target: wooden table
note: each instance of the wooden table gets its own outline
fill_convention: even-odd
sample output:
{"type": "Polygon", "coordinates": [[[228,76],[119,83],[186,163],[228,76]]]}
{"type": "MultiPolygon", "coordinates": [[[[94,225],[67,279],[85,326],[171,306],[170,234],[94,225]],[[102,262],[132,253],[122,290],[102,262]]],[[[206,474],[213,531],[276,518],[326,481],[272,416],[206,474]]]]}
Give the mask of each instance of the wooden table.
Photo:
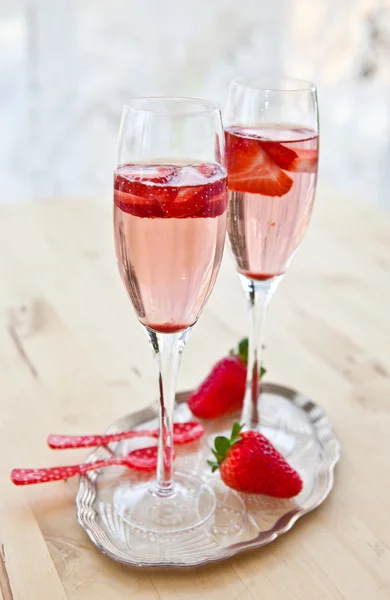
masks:
{"type": "MultiPolygon", "coordinates": [[[[270,309],[265,357],[269,380],[296,387],[320,403],[329,412],[342,443],[342,459],[337,469],[334,491],[322,507],[299,521],[293,530],[268,547],[244,553],[224,562],[190,570],[139,570],[118,565],[99,553],[76,522],[74,501],[77,481],[16,489],[9,481],[9,471],[16,466],[37,466],[73,463],[85,456],[85,452],[55,453],[45,448],[45,436],[50,432],[84,433],[104,430],[116,418],[152,401],[156,395],[152,359],[146,338],[137,322],[118,277],[113,253],[110,201],[75,200],[0,208],[0,340],[1,404],[0,585],[4,600],[154,599],[271,600],[389,600],[390,592],[390,219],[386,214],[361,206],[330,189],[320,188],[312,225],[299,255],[277,293],[270,309]]],[[[226,258],[216,288],[189,342],[181,365],[180,388],[197,384],[215,360],[224,354],[247,329],[245,300],[230,261],[226,258]]]]}

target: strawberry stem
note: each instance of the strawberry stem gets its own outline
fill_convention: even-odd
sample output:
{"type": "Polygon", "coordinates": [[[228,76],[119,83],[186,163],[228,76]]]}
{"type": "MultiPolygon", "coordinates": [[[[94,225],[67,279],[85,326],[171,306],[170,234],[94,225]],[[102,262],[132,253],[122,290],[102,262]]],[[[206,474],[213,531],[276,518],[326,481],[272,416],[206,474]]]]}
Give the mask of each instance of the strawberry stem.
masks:
{"type": "Polygon", "coordinates": [[[244,338],[239,342],[238,347],[238,355],[245,364],[247,364],[248,358],[248,349],[249,345],[248,338],[244,338]]]}
{"type": "MultiPolygon", "coordinates": [[[[237,356],[243,361],[245,365],[247,365],[248,359],[248,355],[249,343],[248,338],[243,338],[239,343],[237,349],[230,349],[229,355],[233,356],[237,356]]],[[[266,374],[266,369],[261,366],[259,372],[259,378],[261,378],[266,374]]]]}
{"type": "Polygon", "coordinates": [[[229,438],[222,436],[216,436],[214,443],[214,448],[211,450],[216,460],[207,460],[207,462],[211,468],[212,472],[215,472],[226,457],[227,454],[231,447],[241,439],[241,432],[244,425],[242,425],[237,421],[235,421],[232,427],[232,430],[229,438]]]}

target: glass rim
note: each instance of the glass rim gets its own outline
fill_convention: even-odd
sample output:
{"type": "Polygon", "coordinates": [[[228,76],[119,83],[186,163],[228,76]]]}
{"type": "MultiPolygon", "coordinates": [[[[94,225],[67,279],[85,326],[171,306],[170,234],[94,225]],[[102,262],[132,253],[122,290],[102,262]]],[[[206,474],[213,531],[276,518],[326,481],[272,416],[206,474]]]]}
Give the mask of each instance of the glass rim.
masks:
{"type": "Polygon", "coordinates": [[[123,112],[127,111],[142,112],[156,114],[178,116],[193,116],[205,114],[220,113],[221,109],[217,103],[212,101],[200,98],[179,96],[143,96],[130,98],[123,106],[123,112]],[[172,108],[163,107],[163,102],[172,104],[172,108]],[[181,109],[173,109],[174,105],[178,106],[188,107],[181,109]]]}
{"type": "Polygon", "coordinates": [[[262,75],[264,76],[254,77],[249,76],[245,77],[236,77],[231,80],[230,85],[233,85],[252,88],[260,91],[269,92],[316,92],[316,85],[312,82],[308,80],[288,77],[281,75],[262,75]]]}

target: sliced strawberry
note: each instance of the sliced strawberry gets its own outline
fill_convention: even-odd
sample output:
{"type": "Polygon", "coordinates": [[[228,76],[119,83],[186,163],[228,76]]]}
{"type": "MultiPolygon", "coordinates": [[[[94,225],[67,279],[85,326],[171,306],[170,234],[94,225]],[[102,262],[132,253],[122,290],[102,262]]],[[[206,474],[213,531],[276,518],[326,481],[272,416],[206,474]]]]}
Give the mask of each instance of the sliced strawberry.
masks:
{"type": "Polygon", "coordinates": [[[224,213],[227,205],[226,179],[221,179],[204,185],[183,187],[179,188],[176,196],[172,199],[167,197],[163,199],[161,206],[168,217],[178,218],[195,217],[214,217],[224,213]]]}
{"type": "Polygon", "coordinates": [[[173,192],[176,196],[178,188],[169,186],[163,187],[177,175],[178,169],[172,166],[166,166],[122,165],[116,172],[114,178],[114,203],[125,212],[141,217],[154,218],[160,218],[164,217],[164,212],[161,207],[160,198],[162,194],[166,197],[173,192]]]}
{"type": "Polygon", "coordinates": [[[123,211],[140,217],[157,218],[215,217],[225,211],[227,202],[226,179],[222,177],[213,181],[206,180],[223,173],[219,166],[207,163],[190,167],[186,167],[187,171],[183,168],[181,176],[184,172],[184,180],[180,186],[171,184],[173,178],[179,174],[180,167],[131,165],[125,165],[119,168],[115,174],[114,185],[115,190],[114,199],[115,204],[123,211]],[[200,179],[202,185],[192,185],[197,184],[200,179]],[[196,170],[201,176],[197,175],[196,170]],[[186,185],[187,180],[190,184],[186,185]]]}
{"type": "Polygon", "coordinates": [[[277,142],[267,141],[260,141],[259,139],[258,143],[267,153],[276,164],[276,165],[282,169],[289,170],[289,168],[298,156],[295,151],[282,144],[277,142]]]}
{"type": "Polygon", "coordinates": [[[191,216],[195,218],[201,217],[205,218],[209,217],[212,218],[216,217],[224,213],[227,207],[227,195],[225,191],[220,194],[215,196],[207,203],[196,213],[191,216]]]}
{"type": "Polygon", "coordinates": [[[227,158],[228,168],[228,186],[230,190],[241,192],[255,193],[270,196],[282,196],[288,193],[292,186],[293,180],[273,161],[269,155],[263,148],[259,140],[247,137],[236,136],[226,132],[226,139],[227,158]]]}
{"type": "Polygon", "coordinates": [[[219,165],[210,163],[204,163],[199,165],[195,165],[195,169],[200,173],[206,177],[209,178],[214,177],[219,173],[221,172],[221,168],[219,165]]]}
{"type": "Polygon", "coordinates": [[[299,172],[316,173],[318,168],[318,150],[299,149],[301,150],[297,150],[297,157],[288,168],[287,170],[291,172],[299,172]]]}
{"type": "Polygon", "coordinates": [[[135,216],[150,218],[162,218],[165,214],[159,202],[153,195],[148,198],[120,191],[114,189],[114,204],[124,212],[129,213],[135,216]]]}
{"type": "Polygon", "coordinates": [[[317,171],[318,163],[318,150],[300,149],[293,150],[290,148],[280,143],[276,142],[261,141],[259,143],[277,165],[283,169],[292,172],[304,172],[313,173],[317,171]]]}
{"type": "Polygon", "coordinates": [[[166,216],[173,218],[183,218],[191,216],[203,208],[207,200],[205,197],[205,186],[197,186],[181,187],[173,199],[166,197],[161,197],[161,206],[166,216]]]}
{"type": "Polygon", "coordinates": [[[117,176],[121,177],[124,181],[124,185],[129,184],[129,192],[131,193],[134,182],[158,184],[164,184],[168,183],[177,175],[178,171],[177,167],[173,166],[159,165],[125,165],[117,169],[117,176]]]}

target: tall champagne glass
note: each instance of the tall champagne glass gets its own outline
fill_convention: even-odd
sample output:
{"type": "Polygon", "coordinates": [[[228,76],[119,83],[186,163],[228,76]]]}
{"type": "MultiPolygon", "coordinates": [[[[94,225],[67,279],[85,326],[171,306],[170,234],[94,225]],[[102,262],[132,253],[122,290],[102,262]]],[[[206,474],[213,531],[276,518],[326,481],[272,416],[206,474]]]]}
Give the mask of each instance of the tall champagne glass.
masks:
{"type": "Polygon", "coordinates": [[[238,78],[231,82],[227,102],[225,118],[225,133],[228,179],[228,236],[238,273],[248,301],[250,324],[247,378],[242,420],[249,428],[259,427],[259,372],[265,315],[269,301],[296,253],[308,226],[315,194],[318,162],[319,128],[316,87],[312,83],[292,79],[272,78],[238,78]]]}
{"type": "Polygon", "coordinates": [[[215,497],[210,487],[189,473],[173,473],[174,452],[172,431],[176,381],[181,352],[213,288],[222,258],[226,229],[227,188],[224,161],[224,138],[219,107],[213,103],[198,99],[153,97],[133,99],[124,107],[119,136],[117,166],[114,177],[114,222],[116,253],[121,278],[140,322],[144,328],[152,347],[158,374],[160,435],[158,445],[158,465],[155,479],[132,484],[127,491],[125,499],[127,519],[132,525],[145,531],[167,533],[187,530],[201,524],[212,515],[215,508],[215,497]]]}

